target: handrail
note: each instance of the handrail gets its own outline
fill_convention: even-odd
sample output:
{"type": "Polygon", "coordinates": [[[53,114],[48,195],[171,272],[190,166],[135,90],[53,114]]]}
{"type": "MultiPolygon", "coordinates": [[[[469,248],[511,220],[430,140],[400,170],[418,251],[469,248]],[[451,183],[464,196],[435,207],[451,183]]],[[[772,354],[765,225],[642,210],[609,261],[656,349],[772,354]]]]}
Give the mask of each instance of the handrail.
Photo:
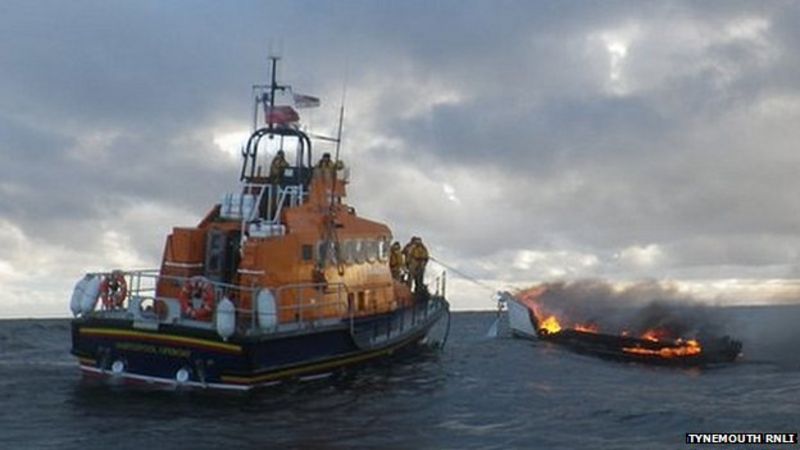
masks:
{"type": "MultiPolygon", "coordinates": [[[[294,323],[301,325],[313,324],[315,321],[313,312],[336,308],[339,318],[350,320],[351,328],[354,315],[354,306],[347,301],[349,290],[345,283],[295,283],[271,288],[258,286],[251,287],[216,281],[208,280],[214,288],[214,301],[217,305],[225,296],[234,303],[235,312],[242,316],[251,316],[250,328],[254,330],[260,327],[255,318],[260,314],[257,302],[257,293],[263,289],[268,289],[275,297],[275,310],[274,315],[278,317],[288,311],[294,311],[298,314],[294,323]],[[245,294],[251,299],[249,308],[243,308],[239,299],[245,294]],[[309,290],[319,293],[313,296],[321,301],[307,303],[311,297],[305,292],[309,290]],[[284,296],[288,292],[294,292],[295,298],[287,305],[284,296]],[[335,299],[327,300],[332,294],[335,299]]],[[[122,272],[130,289],[128,295],[131,300],[136,299],[135,304],[140,305],[142,300],[151,299],[175,305],[179,300],[175,298],[155,295],[159,280],[170,280],[182,284],[191,278],[169,275],[160,275],[157,269],[148,269],[122,272]]],[[[111,272],[95,272],[87,275],[98,276],[107,276],[111,272]]],[[[111,313],[127,312],[127,308],[115,308],[111,313]]],[[[152,320],[160,320],[154,316],[152,320]]],[[[128,306],[133,305],[132,300],[128,306]]]]}
{"type": "Polygon", "coordinates": [[[277,184],[263,183],[251,183],[243,184],[243,195],[249,193],[258,192],[254,200],[254,204],[247,215],[242,214],[241,221],[241,234],[243,242],[246,238],[249,225],[257,223],[269,226],[281,225],[280,218],[284,205],[288,204],[291,207],[297,207],[304,203],[306,192],[302,184],[282,186],[277,184]],[[266,208],[262,215],[261,210],[262,203],[266,208]],[[277,190],[277,194],[273,193],[274,188],[277,190]]]}
{"type": "MultiPolygon", "coordinates": [[[[428,317],[442,307],[442,301],[433,299],[413,304],[381,319],[362,322],[356,321],[357,308],[348,286],[343,283],[294,283],[276,287],[249,287],[208,280],[214,288],[216,305],[225,297],[234,302],[236,332],[246,336],[253,336],[290,333],[303,333],[318,327],[348,327],[350,335],[357,345],[369,348],[378,345],[389,345],[406,331],[428,321],[428,317]],[[260,299],[258,293],[264,289],[271,293],[274,303],[268,312],[260,310],[260,299]],[[251,301],[249,307],[243,308],[238,293],[249,293],[251,301]],[[289,302],[281,301],[288,292],[297,296],[289,302]],[[294,320],[286,320],[286,311],[296,312],[294,320]],[[262,322],[265,313],[274,319],[262,322]],[[313,297],[319,301],[308,301],[313,297]],[[323,314],[312,314],[321,310],[323,314]]],[[[160,324],[174,324],[206,330],[216,330],[221,333],[219,320],[230,320],[231,315],[213,314],[211,321],[201,321],[183,316],[180,299],[155,295],[156,288],[161,280],[185,281],[191,278],[158,274],[157,270],[122,271],[131,288],[127,306],[120,308],[111,308],[92,313],[102,317],[114,317],[132,320],[134,327],[158,331],[160,324]],[[160,310],[156,304],[160,301],[167,306],[160,310]]],[[[384,283],[371,283],[369,289],[391,287],[384,283]]],[[[443,295],[445,274],[441,273],[441,286],[443,295]]],[[[108,273],[96,273],[93,275],[108,275],[108,273]]]]}

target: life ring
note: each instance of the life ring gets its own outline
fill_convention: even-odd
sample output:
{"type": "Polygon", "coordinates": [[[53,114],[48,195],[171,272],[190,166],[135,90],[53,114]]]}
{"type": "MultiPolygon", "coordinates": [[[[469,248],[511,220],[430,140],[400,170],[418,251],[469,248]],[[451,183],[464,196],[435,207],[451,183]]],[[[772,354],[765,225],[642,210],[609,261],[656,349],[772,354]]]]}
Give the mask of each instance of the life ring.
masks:
{"type": "Polygon", "coordinates": [[[183,315],[192,319],[204,321],[210,321],[213,313],[215,296],[214,286],[207,278],[200,276],[196,276],[186,280],[179,294],[179,299],[183,315]],[[195,298],[201,300],[201,305],[198,307],[193,306],[195,298]]]}
{"type": "Polygon", "coordinates": [[[116,270],[105,276],[104,276],[100,286],[99,294],[104,308],[110,310],[122,308],[124,300],[127,298],[127,283],[123,272],[116,270]]]}

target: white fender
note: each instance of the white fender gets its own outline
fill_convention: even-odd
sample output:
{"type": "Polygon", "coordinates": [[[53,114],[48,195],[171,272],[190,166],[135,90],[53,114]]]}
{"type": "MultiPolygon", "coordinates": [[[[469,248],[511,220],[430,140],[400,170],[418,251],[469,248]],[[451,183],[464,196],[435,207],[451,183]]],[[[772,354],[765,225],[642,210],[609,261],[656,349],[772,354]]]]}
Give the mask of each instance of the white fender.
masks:
{"type": "Polygon", "coordinates": [[[277,311],[275,298],[269,289],[261,289],[258,293],[256,297],[259,327],[263,329],[273,329],[277,324],[277,311]]]}
{"type": "Polygon", "coordinates": [[[76,284],[70,302],[70,308],[74,316],[83,315],[87,314],[94,310],[98,299],[101,281],[101,276],[87,274],[76,284]]]}
{"type": "Polygon", "coordinates": [[[216,310],[216,328],[219,335],[225,340],[226,340],[235,333],[235,307],[232,301],[228,297],[223,297],[221,301],[218,304],[216,310]]]}
{"type": "Polygon", "coordinates": [[[87,284],[81,304],[82,305],[81,312],[84,315],[91,313],[95,308],[98,301],[102,281],[102,277],[95,274],[87,284]]]}
{"type": "Polygon", "coordinates": [[[74,317],[77,317],[81,312],[81,301],[82,295],[86,285],[89,281],[91,275],[86,275],[78,281],[75,286],[71,297],[70,304],[70,309],[74,317]]]}

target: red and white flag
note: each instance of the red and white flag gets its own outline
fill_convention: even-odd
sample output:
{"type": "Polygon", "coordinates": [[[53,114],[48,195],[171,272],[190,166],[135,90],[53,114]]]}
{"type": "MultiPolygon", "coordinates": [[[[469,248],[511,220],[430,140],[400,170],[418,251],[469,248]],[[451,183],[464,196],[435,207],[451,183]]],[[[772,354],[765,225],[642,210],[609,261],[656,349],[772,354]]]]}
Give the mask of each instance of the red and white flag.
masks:
{"type": "Polygon", "coordinates": [[[321,103],[319,98],[307,95],[301,94],[293,93],[293,98],[295,107],[300,108],[308,108],[319,107],[321,103]]]}
{"type": "Polygon", "coordinates": [[[271,107],[265,104],[264,106],[265,116],[265,122],[268,124],[276,124],[278,125],[294,123],[299,121],[299,115],[291,106],[285,105],[278,105],[271,107]]]}

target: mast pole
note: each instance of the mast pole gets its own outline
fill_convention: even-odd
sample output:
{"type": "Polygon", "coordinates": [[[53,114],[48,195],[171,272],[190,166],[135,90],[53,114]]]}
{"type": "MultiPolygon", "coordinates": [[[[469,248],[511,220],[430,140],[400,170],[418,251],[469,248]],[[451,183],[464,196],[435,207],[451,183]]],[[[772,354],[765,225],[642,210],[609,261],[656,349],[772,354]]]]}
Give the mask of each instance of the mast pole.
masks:
{"type": "MultiPolygon", "coordinates": [[[[271,73],[271,80],[270,87],[269,102],[270,112],[274,111],[275,97],[275,93],[278,88],[276,78],[277,62],[280,57],[274,56],[270,56],[269,58],[272,64],[271,73]]],[[[268,123],[268,128],[271,130],[273,127],[273,123],[271,119],[268,123]]]]}
{"type": "Polygon", "coordinates": [[[255,84],[252,89],[252,94],[254,98],[253,121],[253,125],[251,133],[255,132],[258,128],[258,109],[260,100],[259,90],[255,84]]]}
{"type": "Polygon", "coordinates": [[[336,142],[335,157],[335,161],[338,162],[339,160],[340,151],[342,135],[343,126],[344,108],[344,102],[340,107],[340,113],[339,117],[337,137],[336,142]]]}
{"type": "Polygon", "coordinates": [[[338,164],[339,159],[343,127],[343,122],[345,106],[346,95],[347,85],[347,75],[345,75],[345,79],[343,84],[341,101],[340,108],[340,113],[338,126],[338,130],[336,142],[335,156],[335,160],[338,164]]]}

